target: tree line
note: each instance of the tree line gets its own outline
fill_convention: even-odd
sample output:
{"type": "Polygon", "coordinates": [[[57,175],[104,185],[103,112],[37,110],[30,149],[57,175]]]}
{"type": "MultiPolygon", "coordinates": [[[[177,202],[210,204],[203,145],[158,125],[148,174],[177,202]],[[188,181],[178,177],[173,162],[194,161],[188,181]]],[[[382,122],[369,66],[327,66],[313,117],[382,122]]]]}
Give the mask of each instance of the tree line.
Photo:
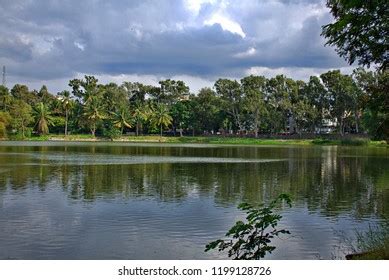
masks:
{"type": "Polygon", "coordinates": [[[335,126],[335,132],[341,135],[348,133],[369,133],[373,139],[389,139],[389,120],[388,113],[389,71],[368,71],[359,67],[350,75],[343,74],[338,70],[329,71],[318,76],[311,76],[307,82],[296,80],[280,75],[271,78],[251,75],[238,80],[218,79],[212,88],[202,88],[195,94],[190,92],[189,88],[184,82],[169,79],[160,81],[158,86],[147,85],[137,82],[124,82],[120,85],[114,83],[102,84],[93,76],[86,76],[82,79],[73,79],[69,81],[69,88],[54,95],[44,85],[39,91],[29,90],[26,85],[16,84],[10,89],[0,85],[0,137],[14,136],[24,138],[34,134],[44,135],[50,133],[70,135],[74,134],[89,133],[94,136],[116,137],[130,133],[135,135],[168,133],[181,136],[185,134],[196,135],[207,133],[231,133],[245,135],[296,133],[301,134],[318,132],[324,123],[332,122],[335,126]]]}

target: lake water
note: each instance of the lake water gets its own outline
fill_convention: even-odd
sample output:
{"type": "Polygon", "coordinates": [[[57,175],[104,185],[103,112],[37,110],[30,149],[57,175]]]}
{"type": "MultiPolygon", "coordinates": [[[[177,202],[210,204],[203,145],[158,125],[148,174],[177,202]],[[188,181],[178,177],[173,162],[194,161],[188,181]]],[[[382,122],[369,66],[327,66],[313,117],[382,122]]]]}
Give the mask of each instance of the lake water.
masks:
{"type": "Polygon", "coordinates": [[[277,248],[267,259],[324,259],[343,258],[355,236],[356,230],[364,231],[371,225],[376,225],[389,219],[389,148],[318,146],[308,147],[188,145],[105,143],[21,142],[0,142],[0,259],[227,259],[226,255],[217,251],[204,253],[204,248],[207,243],[223,236],[236,220],[244,218],[244,214],[236,206],[241,202],[259,203],[271,201],[281,193],[289,193],[293,198],[293,208],[281,207],[277,210],[284,216],[279,227],[289,229],[292,234],[273,240],[277,248]]]}

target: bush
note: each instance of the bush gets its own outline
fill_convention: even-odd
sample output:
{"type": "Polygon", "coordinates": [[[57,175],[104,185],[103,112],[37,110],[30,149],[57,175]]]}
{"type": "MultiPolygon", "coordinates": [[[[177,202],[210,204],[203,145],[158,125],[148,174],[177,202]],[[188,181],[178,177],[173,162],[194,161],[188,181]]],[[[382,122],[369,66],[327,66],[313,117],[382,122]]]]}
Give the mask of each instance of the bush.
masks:
{"type": "Polygon", "coordinates": [[[243,203],[238,206],[238,208],[246,212],[246,223],[242,221],[237,221],[236,223],[226,234],[227,239],[225,240],[220,239],[207,244],[205,251],[207,251],[218,248],[219,252],[228,249],[228,256],[238,260],[257,260],[263,258],[268,253],[274,251],[276,247],[270,245],[273,238],[282,234],[291,234],[288,230],[283,229],[279,230],[276,228],[282,216],[278,214],[274,214],[273,211],[277,203],[284,200],[291,208],[291,200],[289,196],[285,194],[281,194],[266,207],[263,204],[256,208],[247,203],[243,203]]]}
{"type": "Polygon", "coordinates": [[[109,127],[103,129],[103,136],[108,138],[112,140],[116,138],[118,138],[122,135],[121,130],[113,126],[109,126],[109,127]]]}
{"type": "Polygon", "coordinates": [[[366,232],[356,231],[356,246],[351,247],[354,253],[345,257],[348,259],[358,259],[389,260],[389,224],[386,224],[379,227],[378,226],[374,227],[370,226],[366,232]]]}
{"type": "Polygon", "coordinates": [[[341,140],[341,145],[361,146],[363,146],[368,145],[370,141],[369,139],[361,138],[346,138],[341,140]]]}
{"type": "Polygon", "coordinates": [[[0,138],[5,138],[7,137],[7,133],[6,126],[3,122],[0,122],[0,138]]]}

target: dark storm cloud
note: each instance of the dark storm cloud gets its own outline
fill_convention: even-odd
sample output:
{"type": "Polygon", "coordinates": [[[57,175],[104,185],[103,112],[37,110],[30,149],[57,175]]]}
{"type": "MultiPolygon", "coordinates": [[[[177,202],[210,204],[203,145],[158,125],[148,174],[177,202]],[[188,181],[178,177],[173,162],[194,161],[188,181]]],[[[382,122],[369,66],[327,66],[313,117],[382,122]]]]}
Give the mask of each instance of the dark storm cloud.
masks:
{"type": "Polygon", "coordinates": [[[23,42],[20,39],[16,38],[5,38],[0,37],[0,57],[6,57],[11,60],[23,62],[30,60],[32,57],[32,44],[23,42]]]}
{"type": "Polygon", "coordinates": [[[229,3],[223,0],[207,1],[197,8],[186,1],[123,1],[101,1],[97,0],[75,1],[36,1],[0,0],[0,64],[7,64],[13,75],[23,78],[50,79],[70,77],[78,73],[105,74],[109,75],[130,74],[210,76],[233,75],[240,73],[251,67],[304,67],[327,68],[343,66],[344,62],[338,58],[332,49],[323,47],[324,42],[320,35],[321,25],[331,20],[327,12],[323,12],[324,2],[320,1],[291,0],[287,1],[233,1],[229,3]]]}

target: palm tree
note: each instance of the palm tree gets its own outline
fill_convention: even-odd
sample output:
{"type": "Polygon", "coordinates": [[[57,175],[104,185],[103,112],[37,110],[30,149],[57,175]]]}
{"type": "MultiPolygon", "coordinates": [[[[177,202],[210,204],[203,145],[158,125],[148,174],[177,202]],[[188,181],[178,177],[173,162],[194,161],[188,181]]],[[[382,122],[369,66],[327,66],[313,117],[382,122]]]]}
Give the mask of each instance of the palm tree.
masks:
{"type": "Polygon", "coordinates": [[[68,125],[69,113],[71,109],[72,109],[74,105],[73,101],[70,96],[70,92],[66,90],[63,91],[59,93],[61,101],[61,106],[62,108],[65,112],[65,132],[64,130],[65,138],[68,134],[68,125]]]}
{"type": "Polygon", "coordinates": [[[162,138],[162,131],[163,127],[166,127],[172,124],[172,118],[169,113],[169,111],[166,105],[162,104],[157,104],[154,109],[153,111],[152,118],[152,123],[160,127],[160,134],[162,138]]]}
{"type": "Polygon", "coordinates": [[[131,120],[130,119],[131,117],[127,106],[123,105],[115,112],[114,111],[112,115],[113,119],[113,124],[121,130],[121,133],[122,135],[125,127],[130,128],[132,128],[131,120]]]}
{"type": "Polygon", "coordinates": [[[34,115],[37,121],[36,124],[38,134],[43,135],[49,134],[49,130],[48,126],[52,124],[52,117],[50,112],[48,108],[44,103],[40,102],[34,107],[34,115]]]}
{"type": "Polygon", "coordinates": [[[97,96],[91,96],[87,103],[85,104],[84,108],[84,112],[83,114],[86,118],[91,130],[92,136],[95,137],[95,134],[97,126],[97,122],[106,118],[103,105],[100,98],[97,96]]]}
{"type": "Polygon", "coordinates": [[[139,131],[141,127],[143,122],[147,121],[151,116],[152,115],[152,111],[149,105],[143,103],[139,101],[138,100],[135,104],[135,106],[132,115],[136,124],[136,136],[139,136],[139,131]]]}

